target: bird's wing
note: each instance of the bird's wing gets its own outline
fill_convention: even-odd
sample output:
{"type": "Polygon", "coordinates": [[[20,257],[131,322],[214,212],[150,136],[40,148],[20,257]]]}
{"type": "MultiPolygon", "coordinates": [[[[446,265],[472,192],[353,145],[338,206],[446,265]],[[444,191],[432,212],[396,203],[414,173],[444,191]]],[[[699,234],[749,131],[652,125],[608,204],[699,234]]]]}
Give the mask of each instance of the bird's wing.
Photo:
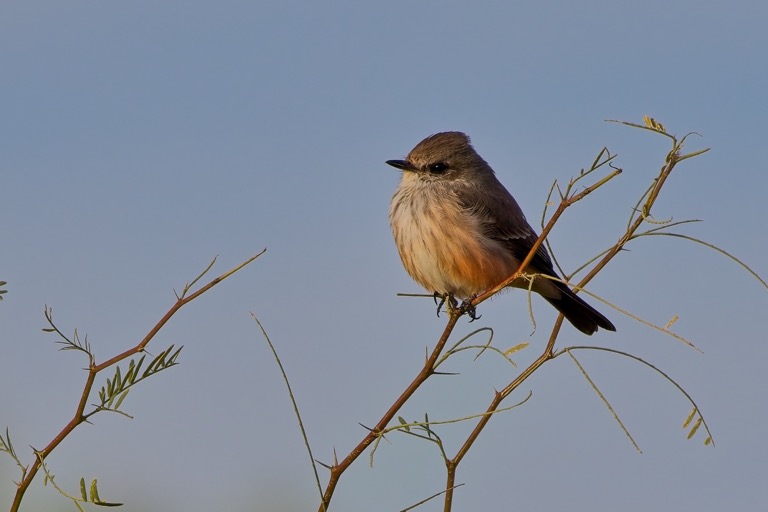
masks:
{"type": "MultiPolygon", "coordinates": [[[[527,256],[539,236],[528,223],[522,211],[516,201],[499,182],[497,189],[503,190],[504,194],[496,194],[492,196],[485,192],[473,188],[464,190],[460,199],[463,208],[480,219],[484,232],[487,237],[497,241],[507,248],[518,261],[522,262],[527,256]]],[[[550,257],[543,243],[537,250],[530,264],[531,270],[556,276],[550,257]]]]}

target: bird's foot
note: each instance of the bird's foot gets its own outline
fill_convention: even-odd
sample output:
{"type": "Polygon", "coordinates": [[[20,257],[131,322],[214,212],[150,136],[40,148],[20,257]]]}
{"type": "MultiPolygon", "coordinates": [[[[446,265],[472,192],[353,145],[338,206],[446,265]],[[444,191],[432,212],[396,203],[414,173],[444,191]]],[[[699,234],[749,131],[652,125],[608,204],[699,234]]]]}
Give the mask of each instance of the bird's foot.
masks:
{"type": "Polygon", "coordinates": [[[447,310],[449,314],[456,309],[458,303],[452,294],[448,293],[443,294],[435,291],[433,297],[435,304],[437,304],[437,316],[439,317],[443,307],[447,302],[447,310]]]}
{"type": "Polygon", "coordinates": [[[451,315],[456,314],[458,317],[466,313],[472,322],[482,317],[476,314],[476,308],[471,302],[477,297],[474,295],[470,296],[459,304],[452,293],[447,293],[443,294],[438,292],[434,292],[433,297],[435,304],[437,304],[437,316],[439,317],[442,309],[445,304],[446,310],[451,315]]]}
{"type": "Polygon", "coordinates": [[[459,307],[460,314],[466,313],[470,319],[470,323],[482,317],[482,315],[477,315],[476,311],[476,307],[471,303],[476,297],[476,295],[472,295],[463,301],[459,307]]]}

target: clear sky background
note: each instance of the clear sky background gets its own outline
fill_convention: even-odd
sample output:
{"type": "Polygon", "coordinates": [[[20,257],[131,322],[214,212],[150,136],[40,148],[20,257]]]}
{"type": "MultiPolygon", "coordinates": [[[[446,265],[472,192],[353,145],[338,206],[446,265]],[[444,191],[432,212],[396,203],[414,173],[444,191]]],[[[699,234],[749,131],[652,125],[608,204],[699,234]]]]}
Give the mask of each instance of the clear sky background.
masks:
{"type": "MultiPolygon", "coordinates": [[[[174,293],[218,255],[214,273],[221,273],[266,247],[265,256],[181,311],[149,346],[155,354],[171,343],[184,345],[180,365],[135,388],[122,407],[136,419],[104,413],[66,439],[49,461],[58,483],[75,492],[79,478],[99,478],[102,498],[126,503],[122,511],[316,510],[319,496],[279,370],[250,313],[256,314],[271,335],[292,382],[316,458],[327,463],[348,452],[377,420],[413,377],[444,326],[430,300],[396,297],[397,292],[420,292],[401,267],[388,227],[388,204],[400,175],[383,161],[404,156],[423,137],[441,130],[465,130],[536,226],[552,180],[566,180],[591,162],[604,145],[617,154],[624,174],[569,213],[550,236],[560,262],[572,269],[613,242],[670,147],[663,137],[603,121],[653,116],[678,135],[696,131],[687,148],[713,150],[678,167],[657,207],[657,219],[704,219],[679,231],[716,243],[768,276],[765,137],[768,112],[768,7],[759,1],[527,2],[5,1],[0,4],[0,276],[9,291],[0,305],[0,422],[27,463],[71,418],[85,377],[83,356],[57,350],[54,336],[41,331],[46,303],[64,332],[86,334],[101,361],[137,343],[174,302],[174,293]]],[[[768,502],[768,449],[765,441],[768,346],[764,335],[768,291],[735,263],[708,249],[675,239],[649,238],[633,244],[591,284],[590,290],[660,325],[680,314],[675,330],[701,347],[703,355],[601,304],[619,331],[587,338],[566,325],[559,345],[592,343],[634,352],[669,373],[696,398],[715,435],[716,448],[704,447],[702,433],[688,441],[681,424],[691,408],[675,389],[645,367],[601,353],[582,353],[580,358],[645,452],[638,455],[572,362],[560,357],[529,380],[512,400],[534,393],[525,405],[495,418],[458,471],[455,510],[758,510],[768,502]]],[[[442,489],[445,472],[434,446],[392,433],[369,468],[367,453],[343,476],[333,510],[398,511],[442,489]]],[[[459,376],[435,378],[400,413],[408,418],[448,419],[478,413],[518,371],[488,355],[475,362],[467,354],[448,363],[459,376]]],[[[543,300],[533,299],[539,328],[532,336],[524,292],[515,291],[482,305],[480,322],[459,324],[457,335],[488,325],[502,349],[528,340],[532,347],[514,356],[521,367],[537,357],[555,314],[543,300]]],[[[67,510],[70,506],[38,478],[27,498],[25,510],[67,510]]],[[[18,473],[9,457],[0,456],[0,509],[8,509],[18,473]]],[[[453,454],[470,424],[439,428],[453,454]]]]}

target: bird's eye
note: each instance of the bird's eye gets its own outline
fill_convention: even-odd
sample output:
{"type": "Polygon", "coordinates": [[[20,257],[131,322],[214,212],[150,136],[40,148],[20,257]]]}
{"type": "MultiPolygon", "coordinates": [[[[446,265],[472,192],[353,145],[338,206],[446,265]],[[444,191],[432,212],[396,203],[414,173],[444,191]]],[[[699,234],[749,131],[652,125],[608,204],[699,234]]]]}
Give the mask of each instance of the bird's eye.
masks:
{"type": "Polygon", "coordinates": [[[428,167],[429,171],[434,174],[441,174],[445,173],[448,169],[448,165],[442,162],[437,162],[439,163],[430,164],[428,167]]]}

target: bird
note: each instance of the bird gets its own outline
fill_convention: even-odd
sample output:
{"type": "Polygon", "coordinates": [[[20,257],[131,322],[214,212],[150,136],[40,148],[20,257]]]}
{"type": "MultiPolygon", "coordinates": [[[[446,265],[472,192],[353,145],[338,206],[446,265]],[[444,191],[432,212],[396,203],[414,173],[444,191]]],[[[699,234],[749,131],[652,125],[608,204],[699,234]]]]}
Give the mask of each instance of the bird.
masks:
{"type": "MultiPolygon", "coordinates": [[[[400,181],[390,203],[389,218],[396,246],[405,270],[417,283],[438,297],[469,300],[498,284],[516,272],[538,238],[515,199],[497,178],[493,169],[475,150],[469,137],[462,132],[450,131],[432,134],[416,145],[403,160],[386,160],[387,164],[402,171],[400,181]]],[[[558,310],[573,326],[584,334],[591,335],[600,328],[615,332],[615,326],[603,315],[582,299],[558,277],[546,248],[541,244],[524,272],[529,278],[518,278],[509,286],[533,290],[558,310]],[[535,277],[530,285],[530,277],[536,274],[555,278],[535,277]]]]}

